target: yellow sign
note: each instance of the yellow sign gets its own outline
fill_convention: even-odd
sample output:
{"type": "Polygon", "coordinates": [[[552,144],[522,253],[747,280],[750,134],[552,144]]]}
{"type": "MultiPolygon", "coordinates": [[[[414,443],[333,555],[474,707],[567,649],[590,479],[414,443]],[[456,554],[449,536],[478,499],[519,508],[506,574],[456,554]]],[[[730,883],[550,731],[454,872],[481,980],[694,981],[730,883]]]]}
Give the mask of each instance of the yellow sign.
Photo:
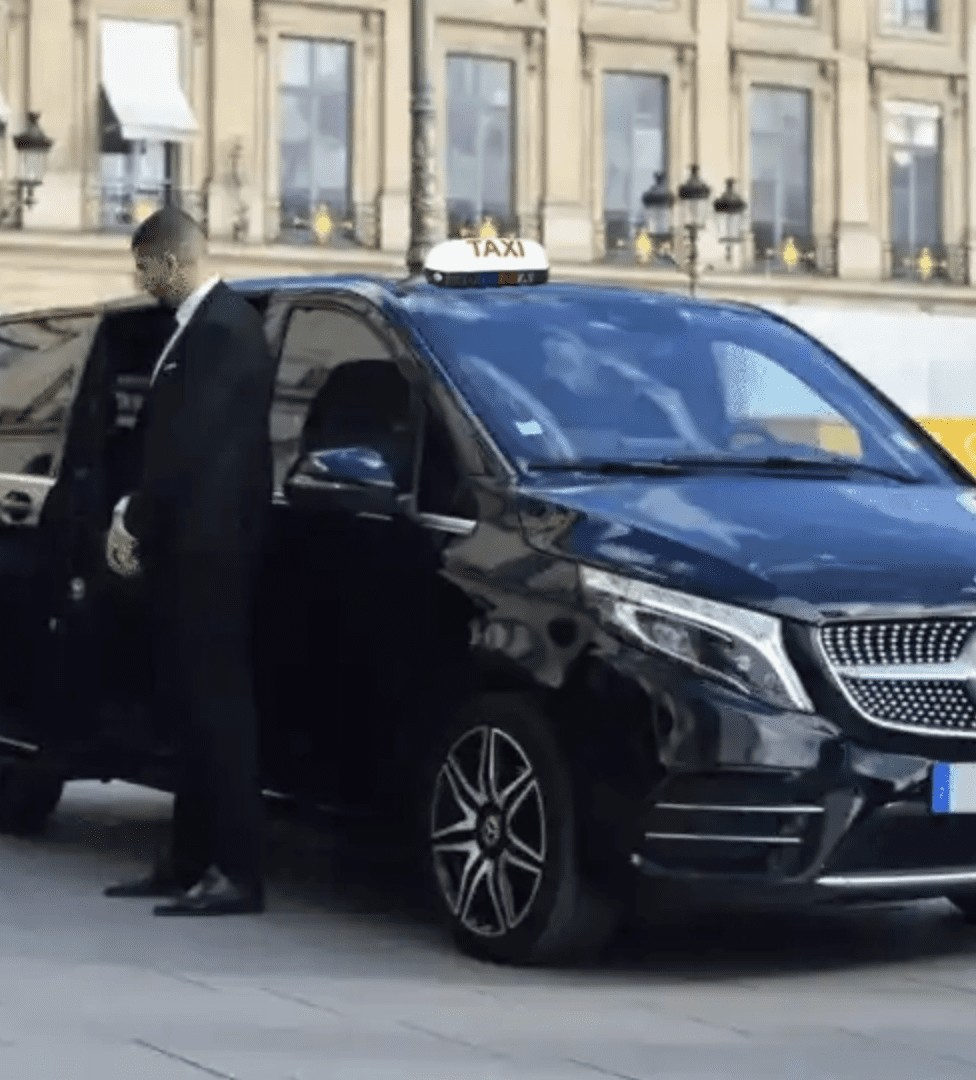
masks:
{"type": "Polygon", "coordinates": [[[934,439],[966,469],[976,477],[976,417],[968,418],[944,418],[924,417],[917,420],[934,439]]]}
{"type": "Polygon", "coordinates": [[[800,262],[801,254],[795,241],[792,237],[788,237],[783,245],[782,258],[784,263],[789,270],[794,270],[800,262]]]}
{"type": "Polygon", "coordinates": [[[635,251],[637,258],[640,262],[648,262],[653,253],[653,243],[647,232],[642,230],[635,239],[635,251]]]}
{"type": "Polygon", "coordinates": [[[331,215],[327,207],[323,207],[316,211],[312,221],[312,230],[317,240],[322,243],[326,242],[332,234],[334,227],[334,223],[331,215]]]}
{"type": "Polygon", "coordinates": [[[498,231],[492,218],[488,217],[481,224],[479,230],[479,238],[483,240],[494,239],[498,237],[498,231]]]}
{"type": "Polygon", "coordinates": [[[134,224],[140,224],[158,209],[157,203],[150,199],[144,198],[136,201],[133,207],[132,214],[132,219],[134,224]]]}
{"type": "Polygon", "coordinates": [[[930,278],[935,270],[936,264],[931,252],[928,248],[924,248],[920,254],[918,261],[918,267],[919,273],[923,280],[930,278]]]}

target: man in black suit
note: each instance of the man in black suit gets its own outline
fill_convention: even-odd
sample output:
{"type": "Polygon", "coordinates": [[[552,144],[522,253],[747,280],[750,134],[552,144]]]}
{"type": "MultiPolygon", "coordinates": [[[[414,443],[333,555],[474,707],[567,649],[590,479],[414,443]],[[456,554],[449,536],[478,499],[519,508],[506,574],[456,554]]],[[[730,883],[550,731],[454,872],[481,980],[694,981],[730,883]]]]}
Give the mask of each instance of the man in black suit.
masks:
{"type": "Polygon", "coordinates": [[[127,577],[143,571],[149,610],[159,721],[175,733],[178,764],[171,849],[146,878],[108,888],[106,895],[126,897],[173,897],[173,902],[155,908],[158,915],[201,915],[261,912],[264,904],[261,858],[263,817],[257,758],[257,718],[250,652],[253,598],[272,495],[272,463],[268,424],[276,373],[259,313],[218,279],[204,276],[205,237],[198,225],[181,211],[167,207],[149,217],[134,233],[132,244],[139,284],[175,314],[175,329],[156,365],[142,420],[144,435],[142,476],[137,491],[117,507],[108,541],[108,560],[114,571],[127,577]]]}

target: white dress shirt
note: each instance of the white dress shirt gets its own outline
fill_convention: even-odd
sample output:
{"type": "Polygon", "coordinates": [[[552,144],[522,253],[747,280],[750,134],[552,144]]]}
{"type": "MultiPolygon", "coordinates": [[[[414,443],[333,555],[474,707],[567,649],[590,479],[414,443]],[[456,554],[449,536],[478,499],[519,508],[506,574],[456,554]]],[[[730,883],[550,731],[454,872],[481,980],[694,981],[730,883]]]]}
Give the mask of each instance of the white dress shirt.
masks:
{"type": "Polygon", "coordinates": [[[164,362],[187,325],[201,304],[221,279],[215,275],[203,283],[182,302],[175,313],[177,326],[164,348],[158,359],[151,376],[151,385],[155,382],[164,362]]]}

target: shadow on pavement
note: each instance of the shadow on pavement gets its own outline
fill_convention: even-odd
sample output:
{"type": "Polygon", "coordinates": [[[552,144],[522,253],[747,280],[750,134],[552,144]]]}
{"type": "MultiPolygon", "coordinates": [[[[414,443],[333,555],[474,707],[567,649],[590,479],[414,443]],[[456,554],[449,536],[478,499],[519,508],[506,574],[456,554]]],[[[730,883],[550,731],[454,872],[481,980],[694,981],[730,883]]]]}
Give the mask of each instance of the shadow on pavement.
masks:
{"type": "MultiPolygon", "coordinates": [[[[721,982],[828,972],[880,971],[892,966],[951,957],[963,963],[976,956],[976,929],[969,929],[943,901],[929,903],[767,911],[663,909],[632,923],[603,962],[587,972],[587,983],[635,979],[721,982]]],[[[329,939],[332,924],[353,921],[368,936],[375,926],[377,945],[394,940],[408,950],[427,953],[432,961],[452,956],[452,944],[436,924],[414,861],[379,825],[360,822],[308,823],[273,814],[268,826],[270,911],[285,920],[297,914],[315,922],[315,938],[329,939]]],[[[60,881],[74,874],[82,888],[93,888],[140,870],[165,834],[171,804],[167,797],[124,785],[84,785],[71,785],[46,835],[33,841],[3,841],[33,855],[51,859],[60,881]]],[[[572,972],[538,974],[473,964],[486,982],[523,982],[540,977],[553,981],[574,977],[572,972]]]]}

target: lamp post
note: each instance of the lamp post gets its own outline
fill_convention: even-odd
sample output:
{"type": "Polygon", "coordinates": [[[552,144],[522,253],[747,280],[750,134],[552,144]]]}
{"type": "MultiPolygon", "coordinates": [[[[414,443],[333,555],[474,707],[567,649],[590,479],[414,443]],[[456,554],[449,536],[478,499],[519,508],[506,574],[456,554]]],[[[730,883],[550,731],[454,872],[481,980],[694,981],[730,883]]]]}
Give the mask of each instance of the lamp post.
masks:
{"type": "MultiPolygon", "coordinates": [[[[655,173],[655,183],[642,197],[647,219],[647,230],[652,242],[663,247],[673,247],[675,236],[674,209],[677,202],[680,209],[680,227],[687,239],[687,256],[684,262],[684,270],[688,274],[690,295],[696,296],[699,277],[699,235],[706,225],[711,187],[702,179],[698,164],[692,164],[687,179],[679,186],[676,197],[668,188],[664,173],[655,173]]],[[[728,179],[724,194],[716,199],[713,208],[720,223],[720,239],[726,245],[727,257],[731,262],[731,246],[741,239],[742,218],[747,206],[734,190],[734,181],[728,179]]]]}
{"type": "MultiPolygon", "coordinates": [[[[40,113],[28,111],[26,127],[12,139],[17,155],[17,173],[13,188],[12,198],[0,208],[0,224],[12,224],[14,228],[22,228],[25,208],[30,209],[35,203],[34,191],[43,181],[48,155],[53,143],[40,126],[40,113]]],[[[0,135],[6,132],[2,129],[0,135]]]]}
{"type": "Polygon", "coordinates": [[[731,265],[733,248],[743,239],[743,225],[747,204],[735,189],[735,179],[728,178],[724,192],[714,201],[713,207],[719,227],[719,239],[726,249],[726,261],[731,265]]]}
{"type": "Polygon", "coordinates": [[[411,0],[411,103],[410,222],[410,236],[406,262],[409,273],[415,275],[422,272],[427,253],[438,240],[439,224],[436,215],[437,179],[436,162],[436,114],[430,68],[432,29],[427,0],[411,0]]]}

